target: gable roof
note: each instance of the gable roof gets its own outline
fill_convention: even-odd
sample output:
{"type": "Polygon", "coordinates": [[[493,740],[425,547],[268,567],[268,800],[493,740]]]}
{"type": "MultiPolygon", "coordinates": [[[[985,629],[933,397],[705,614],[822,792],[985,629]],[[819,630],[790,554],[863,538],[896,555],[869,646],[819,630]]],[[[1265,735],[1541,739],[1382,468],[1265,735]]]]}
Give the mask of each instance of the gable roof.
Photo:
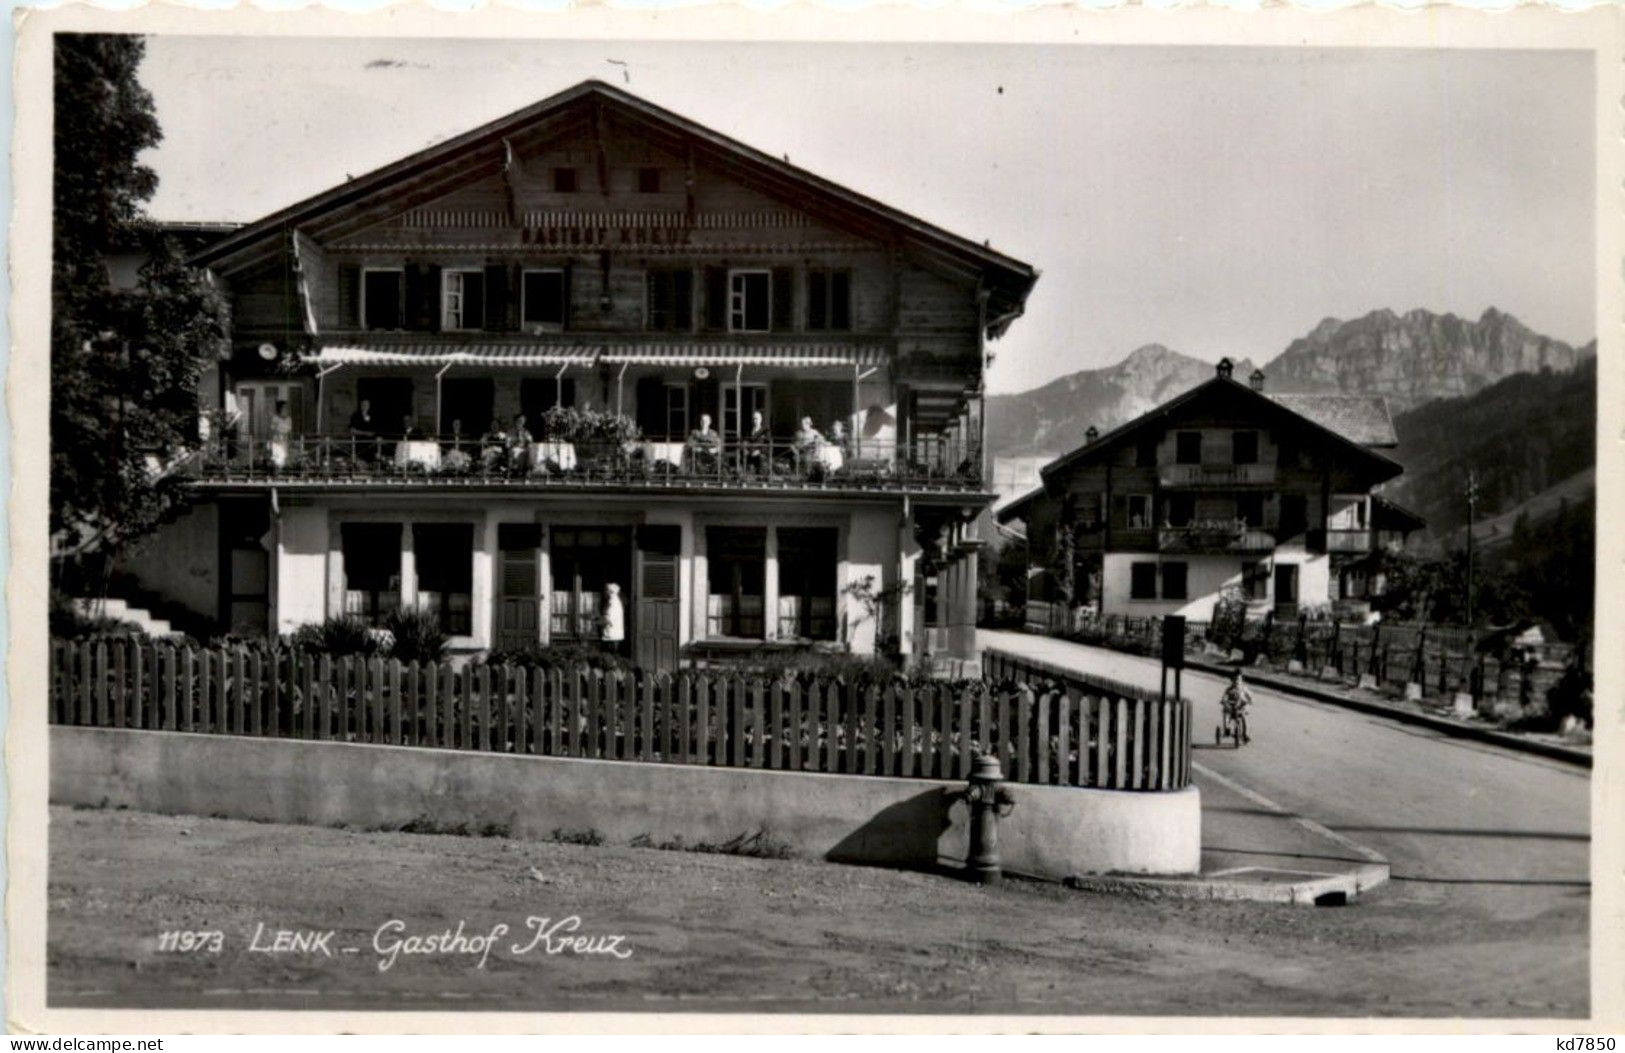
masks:
{"type": "Polygon", "coordinates": [[[1056,472],[1082,460],[1092,459],[1118,447],[1132,435],[1150,426],[1164,422],[1181,409],[1207,394],[1217,391],[1249,400],[1264,413],[1290,417],[1366,463],[1380,476],[1379,482],[1402,474],[1403,468],[1391,459],[1271,397],[1229,377],[1215,376],[1134,419],[1063,455],[1041,469],[1041,476],[1047,481],[1056,472]]]}
{"type": "Polygon", "coordinates": [[[997,523],[1004,524],[1017,519],[1026,520],[1029,508],[1035,505],[1037,501],[1047,495],[1047,487],[1040,485],[1014,499],[994,512],[997,523]]]}
{"type": "Polygon", "coordinates": [[[1273,400],[1306,418],[1361,445],[1383,447],[1397,447],[1398,439],[1385,397],[1341,394],[1282,394],[1269,394],[1273,400]]]}
{"type": "Polygon", "coordinates": [[[988,336],[999,336],[1020,313],[1038,275],[1035,267],[829,181],[599,80],[589,79],[526,107],[289,206],[248,224],[193,256],[194,263],[209,267],[264,246],[265,241],[282,237],[290,229],[318,221],[338,211],[355,208],[465,154],[487,153],[490,165],[500,165],[505,139],[582,106],[601,104],[619,114],[685,139],[709,156],[722,158],[803,206],[886,227],[903,242],[951,263],[986,282],[989,293],[988,336]]]}

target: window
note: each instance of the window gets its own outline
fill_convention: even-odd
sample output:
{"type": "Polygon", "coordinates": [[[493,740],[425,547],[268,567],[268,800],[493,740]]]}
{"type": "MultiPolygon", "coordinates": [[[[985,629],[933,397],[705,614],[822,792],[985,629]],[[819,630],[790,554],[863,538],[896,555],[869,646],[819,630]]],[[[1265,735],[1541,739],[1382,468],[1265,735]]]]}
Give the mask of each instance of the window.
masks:
{"type": "Polygon", "coordinates": [[[808,299],[806,328],[812,331],[845,331],[851,329],[851,275],[849,270],[812,269],[807,272],[808,299]]]}
{"type": "Polygon", "coordinates": [[[1296,467],[1298,463],[1298,455],[1297,448],[1288,437],[1277,434],[1274,438],[1276,445],[1278,467],[1296,467]]]}
{"type": "Polygon", "coordinates": [[[1256,561],[1244,561],[1241,565],[1241,575],[1240,586],[1244,597],[1249,600],[1263,600],[1268,598],[1269,575],[1266,565],[1256,561]]]}
{"type": "Polygon", "coordinates": [[[736,528],[712,527],[707,529],[708,594],[707,601],[707,633],[710,637],[764,638],[765,528],[736,528]]]}
{"type": "Polygon", "coordinates": [[[1257,431],[1248,430],[1232,432],[1232,463],[1239,465],[1249,465],[1258,463],[1259,441],[1259,435],[1257,431]]]}
{"type": "Polygon", "coordinates": [[[1237,518],[1243,520],[1249,529],[1260,529],[1263,525],[1263,513],[1264,503],[1262,494],[1241,494],[1235,500],[1237,518]]]}
{"type": "Polygon", "coordinates": [[[577,172],[574,167],[555,167],[552,171],[552,184],[554,193],[574,193],[578,190],[577,172]]]}
{"type": "Polygon", "coordinates": [[[1139,467],[1156,467],[1158,458],[1158,443],[1155,438],[1140,440],[1136,445],[1135,465],[1139,467]]]}
{"type": "Polygon", "coordinates": [[[693,272],[686,268],[653,268],[646,273],[646,299],[647,307],[646,328],[652,331],[685,332],[691,330],[693,319],[693,272]]]}
{"type": "Polygon", "coordinates": [[[442,272],[442,328],[446,330],[478,330],[484,328],[485,276],[483,270],[447,270],[442,272]]]}
{"type": "Polygon", "coordinates": [[[1199,465],[1202,461],[1202,436],[1200,432],[1188,431],[1177,432],[1176,441],[1176,463],[1183,465],[1199,465]]]}
{"type": "Polygon", "coordinates": [[[396,330],[404,328],[404,295],[405,273],[403,268],[368,268],[363,271],[361,291],[361,313],[363,328],[370,330],[396,330]]]}
{"type": "Polygon", "coordinates": [[[1136,562],[1131,565],[1131,579],[1130,598],[1137,600],[1155,599],[1157,595],[1157,564],[1153,562],[1136,562]]]}
{"type": "Polygon", "coordinates": [[[637,189],[639,193],[648,194],[658,194],[661,190],[661,172],[659,168],[653,167],[639,167],[637,171],[637,189]]]}
{"type": "Polygon", "coordinates": [[[564,328],[567,302],[565,272],[561,269],[524,270],[522,277],[521,303],[523,327],[529,330],[559,330],[564,328]]]}
{"type": "Polygon", "coordinates": [[[771,326],[771,272],[766,270],[729,271],[728,330],[736,332],[768,332],[771,326]]]}
{"type": "Polygon", "coordinates": [[[1195,510],[1195,500],[1192,494],[1171,494],[1166,497],[1164,512],[1168,525],[1172,527],[1184,527],[1189,526],[1194,518],[1195,510]]]}
{"type": "Polygon", "coordinates": [[[768,387],[764,384],[727,384],[722,387],[723,401],[723,436],[731,438],[743,438],[749,436],[753,412],[762,412],[765,426],[768,418],[768,387]],[[740,413],[740,400],[742,400],[744,413],[740,413]]]}
{"type": "Polygon", "coordinates": [[[285,402],[295,436],[303,434],[305,429],[304,404],[304,385],[298,381],[279,382],[239,382],[235,388],[237,407],[241,414],[238,436],[267,440],[271,433],[271,423],[278,402],[285,402]]]}
{"type": "Polygon", "coordinates": [[[380,626],[388,615],[400,606],[402,527],[400,523],[345,523],[340,527],[344,578],[344,614],[356,617],[373,626],[380,626]]]}
{"type": "Polygon", "coordinates": [[[471,634],[473,535],[473,524],[419,524],[413,526],[413,546],[417,577],[417,607],[435,616],[441,629],[449,635],[466,636],[471,634]]]}
{"type": "Polygon", "coordinates": [[[1308,525],[1307,512],[1307,497],[1302,494],[1281,494],[1280,499],[1279,524],[1276,537],[1284,539],[1292,537],[1305,531],[1308,525]]]}
{"type": "Polygon", "coordinates": [[[667,383],[663,385],[664,416],[667,439],[685,439],[689,432],[688,389],[686,384],[667,383]]]}
{"type": "Polygon", "coordinates": [[[1187,598],[1187,579],[1188,565],[1183,562],[1171,562],[1162,564],[1162,598],[1172,600],[1182,600],[1187,598]]]}
{"type": "Polygon", "coordinates": [[[1139,494],[1129,494],[1127,500],[1128,518],[1127,529],[1136,530],[1150,529],[1152,525],[1151,518],[1151,499],[1149,495],[1139,494]]]}
{"type": "Polygon", "coordinates": [[[622,587],[623,603],[631,602],[626,590],[630,579],[630,534],[622,528],[554,528],[551,533],[549,552],[552,580],[549,612],[551,637],[556,640],[596,641],[602,638],[600,619],[605,588],[612,580],[622,587]]]}
{"type": "Polygon", "coordinates": [[[779,587],[777,631],[780,638],[791,639],[832,640],[836,638],[835,590],[837,563],[837,531],[833,528],[780,528],[777,533],[777,556],[779,587]]]}

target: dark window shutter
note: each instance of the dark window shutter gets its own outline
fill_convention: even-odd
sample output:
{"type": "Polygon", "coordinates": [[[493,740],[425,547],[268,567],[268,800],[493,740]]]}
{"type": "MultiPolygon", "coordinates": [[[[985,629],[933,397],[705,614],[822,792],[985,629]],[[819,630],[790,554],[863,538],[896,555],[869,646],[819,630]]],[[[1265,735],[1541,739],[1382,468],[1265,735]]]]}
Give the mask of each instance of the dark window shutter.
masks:
{"type": "Polygon", "coordinates": [[[425,278],[423,288],[424,303],[422,309],[422,314],[428,320],[425,328],[431,331],[438,331],[441,326],[441,267],[436,264],[429,264],[424,267],[425,278]]]}
{"type": "Polygon", "coordinates": [[[563,328],[569,328],[571,324],[572,313],[573,283],[573,262],[566,261],[562,270],[562,306],[561,323],[563,328]]]}
{"type": "Polygon", "coordinates": [[[508,282],[508,268],[500,264],[492,264],[485,267],[485,300],[484,329],[498,331],[508,328],[508,305],[511,298],[508,282]]]}
{"type": "Polygon", "coordinates": [[[661,330],[667,328],[665,318],[667,293],[665,272],[649,268],[645,273],[645,309],[648,329],[661,330]]]}
{"type": "Polygon", "coordinates": [[[521,328],[521,314],[522,270],[521,264],[513,263],[507,267],[507,298],[504,317],[506,330],[516,331],[521,328]]]}
{"type": "Polygon", "coordinates": [[[664,386],[660,376],[640,377],[636,383],[635,393],[636,403],[635,412],[638,425],[645,435],[651,436],[662,435],[666,429],[665,417],[664,386]]]}
{"type": "Polygon", "coordinates": [[[692,328],[693,316],[693,272],[686,268],[672,272],[672,311],[674,319],[673,329],[682,332],[688,331],[692,328]]]}
{"type": "Polygon", "coordinates": [[[351,329],[361,328],[360,297],[361,267],[356,264],[341,264],[338,270],[338,314],[340,327],[351,329]]]}
{"type": "Polygon", "coordinates": [[[828,272],[821,270],[810,270],[807,275],[808,304],[807,313],[807,329],[815,331],[829,329],[828,304],[828,272]]]}
{"type": "Polygon", "coordinates": [[[830,304],[830,329],[843,331],[852,329],[850,284],[851,272],[842,270],[835,272],[831,277],[830,304]]]}
{"type": "Polygon", "coordinates": [[[409,329],[423,329],[427,327],[427,321],[422,315],[424,276],[421,266],[413,261],[405,265],[403,281],[403,327],[409,329]]]}
{"type": "Polygon", "coordinates": [[[794,271],[789,268],[774,268],[772,272],[772,318],[771,327],[773,331],[788,331],[794,327],[794,271]]]}
{"type": "Polygon", "coordinates": [[[718,267],[707,267],[705,273],[706,290],[705,288],[706,302],[705,327],[712,330],[722,330],[727,328],[728,278],[726,269],[718,267]]]}

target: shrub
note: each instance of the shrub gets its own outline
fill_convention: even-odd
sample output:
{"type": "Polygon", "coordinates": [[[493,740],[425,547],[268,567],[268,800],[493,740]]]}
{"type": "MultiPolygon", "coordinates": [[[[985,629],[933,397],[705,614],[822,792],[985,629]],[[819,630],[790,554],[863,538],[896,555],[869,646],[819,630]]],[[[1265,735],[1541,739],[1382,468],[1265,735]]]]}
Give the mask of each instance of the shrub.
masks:
{"type": "Polygon", "coordinates": [[[290,636],[290,645],[296,648],[327,653],[333,655],[358,655],[369,656],[387,654],[389,649],[380,634],[360,618],[345,615],[331,617],[321,622],[302,625],[290,636]]]}
{"type": "Polygon", "coordinates": [[[634,667],[627,659],[589,644],[577,643],[544,645],[536,644],[521,648],[493,649],[486,654],[484,661],[490,664],[506,663],[560,667],[583,665],[600,670],[628,670],[634,667]]]}
{"type": "Polygon", "coordinates": [[[386,654],[403,662],[438,662],[443,656],[448,641],[434,614],[416,610],[397,609],[386,618],[385,628],[394,642],[386,654]]]}

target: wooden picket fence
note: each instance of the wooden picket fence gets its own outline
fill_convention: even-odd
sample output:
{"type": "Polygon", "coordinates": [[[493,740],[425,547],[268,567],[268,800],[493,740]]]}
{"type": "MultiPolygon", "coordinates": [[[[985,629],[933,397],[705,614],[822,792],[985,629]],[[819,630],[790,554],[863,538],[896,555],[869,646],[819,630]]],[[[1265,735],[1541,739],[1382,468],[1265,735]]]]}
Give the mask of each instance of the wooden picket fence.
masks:
{"type": "Polygon", "coordinates": [[[129,636],[76,641],[52,640],[50,676],[51,720],[57,724],[396,745],[552,756],[962,780],[980,754],[995,753],[1011,780],[1028,783],[1147,790],[1176,789],[1188,781],[1189,708],[1158,705],[1133,689],[1048,679],[1008,666],[992,682],[873,685],[823,678],[771,680],[711,669],[656,675],[524,664],[420,663],[233,645],[205,648],[129,636]]]}

